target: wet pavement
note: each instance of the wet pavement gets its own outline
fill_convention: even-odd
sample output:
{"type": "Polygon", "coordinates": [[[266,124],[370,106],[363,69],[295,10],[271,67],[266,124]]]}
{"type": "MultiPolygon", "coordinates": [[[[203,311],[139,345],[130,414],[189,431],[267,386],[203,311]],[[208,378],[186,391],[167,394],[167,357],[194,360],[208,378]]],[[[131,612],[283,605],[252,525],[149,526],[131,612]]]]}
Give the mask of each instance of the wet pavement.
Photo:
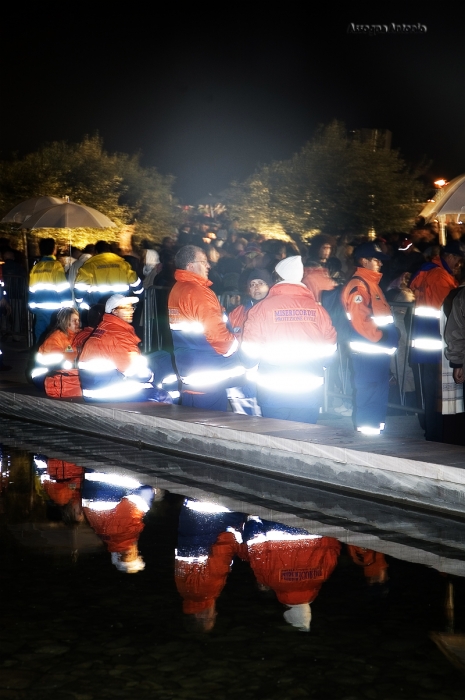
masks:
{"type": "Polygon", "coordinates": [[[465,522],[395,507],[262,477],[252,497],[244,482],[259,477],[242,472],[233,489],[225,488],[222,469],[146,451],[8,420],[1,425],[0,538],[2,610],[0,672],[0,698],[15,700],[96,700],[102,698],[245,698],[269,700],[293,698],[397,700],[401,698],[463,699],[464,677],[455,665],[465,633],[465,522]],[[139,556],[146,567],[128,576],[111,563],[111,531],[95,514],[114,513],[126,499],[143,508],[144,484],[153,494],[136,537],[139,556]],[[283,618],[286,607],[278,598],[298,581],[319,590],[311,603],[310,633],[303,633],[283,618]],[[216,599],[216,620],[208,634],[192,623],[193,589],[216,599]],[[219,569],[210,567],[219,537],[235,558],[218,585],[219,569]],[[313,553],[297,567],[290,555],[304,545],[313,553]],[[87,515],[77,523],[66,504],[79,502],[87,515]],[[277,571],[262,562],[280,561],[277,571]],[[319,550],[318,564],[312,559],[319,550]]]}

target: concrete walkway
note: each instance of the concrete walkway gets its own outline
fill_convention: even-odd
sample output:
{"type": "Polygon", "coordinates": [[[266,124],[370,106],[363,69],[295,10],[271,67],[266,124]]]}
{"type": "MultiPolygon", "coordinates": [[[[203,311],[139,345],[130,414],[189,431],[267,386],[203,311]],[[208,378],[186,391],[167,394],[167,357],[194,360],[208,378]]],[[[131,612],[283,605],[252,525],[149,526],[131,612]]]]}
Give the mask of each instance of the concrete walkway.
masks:
{"type": "Polygon", "coordinates": [[[104,436],[115,441],[180,455],[305,483],[340,489],[348,493],[370,495],[388,501],[431,509],[465,517],[465,453],[462,447],[424,441],[416,416],[389,416],[384,434],[378,437],[367,437],[354,432],[351,419],[325,413],[318,425],[313,425],[155,404],[115,404],[87,405],[80,400],[53,400],[39,395],[34,388],[26,384],[24,370],[28,356],[23,345],[11,343],[3,345],[5,362],[12,365],[12,371],[0,373],[0,414],[93,436],[104,436]]]}

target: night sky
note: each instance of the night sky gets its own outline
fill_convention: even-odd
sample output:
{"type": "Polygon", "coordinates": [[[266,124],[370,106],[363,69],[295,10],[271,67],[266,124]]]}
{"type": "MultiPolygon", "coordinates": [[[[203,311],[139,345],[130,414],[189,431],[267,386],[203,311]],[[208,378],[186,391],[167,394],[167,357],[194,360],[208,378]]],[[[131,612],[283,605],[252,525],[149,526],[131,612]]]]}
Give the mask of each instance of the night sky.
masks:
{"type": "Polygon", "coordinates": [[[268,5],[219,5],[197,11],[134,2],[123,5],[84,2],[71,6],[48,2],[33,10],[11,10],[2,31],[0,89],[0,158],[33,151],[45,142],[57,140],[79,141],[86,134],[100,133],[108,152],[142,153],[142,163],[176,177],[175,194],[185,203],[194,203],[205,194],[221,192],[233,179],[245,179],[260,164],[289,157],[312,137],[318,125],[338,118],[350,129],[365,128],[390,129],[394,144],[412,165],[425,156],[433,161],[431,176],[449,179],[465,172],[465,14],[457,4],[447,5],[447,20],[420,8],[363,10],[356,4],[340,15],[329,5],[290,6],[271,11],[268,5]],[[347,33],[350,24],[423,24],[427,33],[370,35],[347,33]]]}

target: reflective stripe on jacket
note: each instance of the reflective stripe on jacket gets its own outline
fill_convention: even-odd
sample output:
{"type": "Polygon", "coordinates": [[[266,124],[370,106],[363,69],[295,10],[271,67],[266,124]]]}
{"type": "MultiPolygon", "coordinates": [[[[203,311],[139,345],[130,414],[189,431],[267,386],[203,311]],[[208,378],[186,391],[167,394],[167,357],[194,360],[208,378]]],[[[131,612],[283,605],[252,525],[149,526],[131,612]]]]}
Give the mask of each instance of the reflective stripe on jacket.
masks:
{"type": "Polygon", "coordinates": [[[248,520],[244,529],[244,538],[247,542],[248,558],[253,571],[258,582],[273,589],[279,601],[284,604],[293,605],[312,602],[317,596],[321,587],[335,568],[340,551],[340,544],[335,538],[312,535],[306,531],[287,527],[281,524],[257,519],[252,529],[248,520]]]}
{"type": "Polygon", "coordinates": [[[302,284],[279,283],[270,289],[269,295],[250,309],[244,326],[242,348],[244,354],[250,361],[258,363],[257,385],[283,393],[300,393],[313,390],[323,382],[323,367],[336,350],[336,332],[325,309],[315,301],[312,293],[302,284]]]}
{"type": "Polygon", "coordinates": [[[36,309],[52,311],[73,305],[71,290],[62,265],[58,262],[54,256],[44,256],[31,270],[29,278],[29,286],[28,303],[29,307],[32,312],[36,309]]]}
{"type": "Polygon", "coordinates": [[[144,388],[151,388],[151,373],[147,366],[146,359],[141,355],[138,345],[140,341],[131,325],[114,315],[105,313],[100,324],[85,343],[80,356],[78,365],[84,398],[92,398],[102,400],[130,398],[144,388]]]}
{"type": "Polygon", "coordinates": [[[143,289],[142,283],[136,272],[132,268],[129,263],[115,253],[105,252],[92,257],[83,264],[78,270],[74,287],[75,300],[84,308],[97,304],[102,297],[118,293],[130,295],[138,295],[142,293],[143,289]]]}
{"type": "Polygon", "coordinates": [[[67,370],[74,368],[77,354],[76,346],[74,342],[76,334],[72,332],[65,333],[59,329],[55,329],[45,340],[39,348],[35,360],[35,366],[31,374],[32,379],[40,378],[42,381],[48,373],[52,370],[62,369],[67,370]]]}
{"type": "Polygon", "coordinates": [[[169,320],[177,369],[185,387],[199,390],[228,383],[230,379],[244,374],[244,369],[240,364],[235,355],[238,345],[237,339],[227,328],[225,314],[216,296],[209,288],[212,283],[207,279],[185,270],[176,270],[175,275],[176,283],[170,293],[168,301],[169,320]]]}
{"type": "Polygon", "coordinates": [[[341,299],[352,327],[353,333],[349,343],[351,350],[358,353],[377,354],[394,354],[398,344],[398,337],[389,303],[386,300],[379,284],[382,274],[374,271],[359,267],[343,289],[341,299]]]}
{"type": "Polygon", "coordinates": [[[445,261],[439,256],[432,259],[431,263],[426,264],[424,270],[420,270],[411,281],[410,288],[415,292],[415,308],[412,326],[412,337],[410,358],[411,362],[426,363],[435,363],[440,361],[443,349],[443,344],[440,332],[439,312],[444,301],[452,289],[458,288],[458,282],[447,267],[445,261]]]}

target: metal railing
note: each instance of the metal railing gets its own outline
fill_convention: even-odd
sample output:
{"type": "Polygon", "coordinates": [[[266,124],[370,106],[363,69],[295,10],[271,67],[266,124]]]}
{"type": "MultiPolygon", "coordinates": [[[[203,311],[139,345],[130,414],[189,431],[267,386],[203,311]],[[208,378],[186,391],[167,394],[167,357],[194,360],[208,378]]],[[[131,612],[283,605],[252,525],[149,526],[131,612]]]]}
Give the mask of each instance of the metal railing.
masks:
{"type": "MultiPolygon", "coordinates": [[[[416,367],[409,364],[409,349],[411,345],[414,302],[391,302],[390,304],[395,323],[401,334],[398,351],[393,355],[391,363],[391,384],[395,386],[399,402],[388,402],[388,408],[409,413],[424,413],[424,398],[421,383],[421,376],[416,367]],[[409,395],[415,394],[415,400],[412,406],[409,395]],[[416,373],[416,382],[413,378],[416,373]],[[414,391],[418,387],[419,391],[414,391]]],[[[346,348],[339,346],[333,366],[326,372],[323,411],[329,410],[330,398],[338,398],[348,402],[353,402],[350,361],[350,355],[346,348]],[[333,390],[336,383],[338,391],[333,390]]]]}
{"type": "Polygon", "coordinates": [[[142,343],[143,353],[149,353],[158,350],[162,350],[172,351],[172,346],[171,333],[169,328],[168,311],[168,296],[171,288],[159,286],[151,286],[144,290],[142,323],[143,325],[142,343]]]}
{"type": "Polygon", "coordinates": [[[26,276],[12,275],[5,275],[3,279],[5,293],[4,297],[6,304],[2,314],[1,323],[1,332],[2,336],[10,337],[23,336],[27,334],[28,330],[28,309],[27,305],[28,293],[28,282],[26,276]]]}

